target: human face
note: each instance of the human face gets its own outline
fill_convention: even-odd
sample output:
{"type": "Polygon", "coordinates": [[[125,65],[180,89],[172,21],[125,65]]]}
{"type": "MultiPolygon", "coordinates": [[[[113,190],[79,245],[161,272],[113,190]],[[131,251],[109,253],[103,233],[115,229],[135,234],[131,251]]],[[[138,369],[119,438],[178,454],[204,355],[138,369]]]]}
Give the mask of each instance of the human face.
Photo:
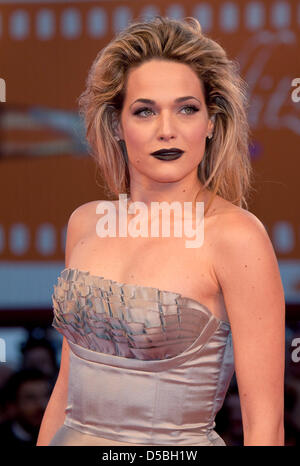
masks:
{"type": "Polygon", "coordinates": [[[158,189],[166,188],[172,184],[184,186],[193,182],[199,184],[197,176],[197,168],[204,155],[206,139],[213,129],[213,124],[209,118],[203,90],[203,86],[197,75],[190,66],[168,60],[153,59],[129,71],[125,96],[117,133],[120,138],[124,139],[127,147],[131,184],[150,189],[158,189]],[[157,159],[149,154],[160,149],[175,147],[185,151],[179,159],[169,161],[157,159]],[[143,103],[137,99],[150,99],[154,103],[143,103]],[[177,98],[191,96],[187,99],[177,102],[177,98]]]}
{"type": "Polygon", "coordinates": [[[32,348],[26,351],[23,364],[25,368],[37,368],[46,375],[50,377],[53,376],[56,370],[52,359],[49,351],[46,347],[38,347],[32,348]]]}
{"type": "Polygon", "coordinates": [[[49,383],[44,380],[28,380],[21,385],[18,391],[17,404],[17,417],[19,422],[28,429],[34,429],[39,427],[42,420],[45,409],[49,400],[51,388],[49,383]]]}

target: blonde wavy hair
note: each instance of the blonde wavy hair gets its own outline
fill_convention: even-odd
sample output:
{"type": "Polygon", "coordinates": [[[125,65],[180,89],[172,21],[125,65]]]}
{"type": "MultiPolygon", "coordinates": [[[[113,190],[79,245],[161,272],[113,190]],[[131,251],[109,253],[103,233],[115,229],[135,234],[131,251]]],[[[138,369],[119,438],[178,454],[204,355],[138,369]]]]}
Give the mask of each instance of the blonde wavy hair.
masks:
{"type": "Polygon", "coordinates": [[[223,48],[215,41],[203,34],[200,24],[196,18],[186,17],[183,21],[157,16],[149,21],[133,21],[98,53],[88,74],[86,88],[79,98],[79,112],[84,120],[89,151],[96,161],[108,189],[108,197],[125,193],[130,194],[130,178],[127,163],[119,143],[115,138],[114,127],[115,118],[119,116],[122,108],[126,90],[126,84],[129,70],[140,65],[148,60],[156,58],[175,61],[189,65],[202,81],[204,86],[206,104],[210,118],[215,116],[213,139],[206,139],[205,155],[198,167],[198,177],[201,182],[212,194],[207,210],[216,194],[236,205],[249,209],[246,198],[251,188],[252,169],[249,154],[248,141],[249,129],[246,113],[248,104],[246,94],[246,84],[239,74],[238,63],[228,58],[223,48]]]}

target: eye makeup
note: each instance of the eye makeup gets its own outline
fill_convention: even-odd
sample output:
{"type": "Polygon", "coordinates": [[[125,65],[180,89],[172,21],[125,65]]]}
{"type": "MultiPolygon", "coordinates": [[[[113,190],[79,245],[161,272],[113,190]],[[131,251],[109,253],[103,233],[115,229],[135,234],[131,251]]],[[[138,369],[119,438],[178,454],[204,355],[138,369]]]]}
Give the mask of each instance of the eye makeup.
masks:
{"type": "MultiPolygon", "coordinates": [[[[192,113],[190,112],[185,115],[192,115],[200,110],[199,109],[197,106],[196,106],[192,104],[191,105],[187,105],[181,108],[181,110],[184,109],[188,108],[193,110],[192,113]]],[[[143,111],[147,111],[147,110],[151,111],[153,110],[149,107],[141,107],[133,112],[133,115],[140,115],[143,111]]]]}

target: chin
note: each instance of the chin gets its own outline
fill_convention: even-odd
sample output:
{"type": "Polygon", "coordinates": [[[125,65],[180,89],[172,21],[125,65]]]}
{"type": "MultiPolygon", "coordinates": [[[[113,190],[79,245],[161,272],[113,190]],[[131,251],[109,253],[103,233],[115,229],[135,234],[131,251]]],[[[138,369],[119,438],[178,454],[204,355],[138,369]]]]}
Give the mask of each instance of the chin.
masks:
{"type": "Polygon", "coordinates": [[[166,176],[154,177],[152,175],[151,180],[153,180],[154,182],[165,183],[175,183],[180,181],[186,176],[184,176],[181,174],[171,176],[170,175],[166,176]]]}
{"type": "Polygon", "coordinates": [[[130,171],[130,177],[134,178],[137,177],[141,177],[146,178],[150,181],[162,183],[174,183],[179,181],[188,176],[193,172],[198,169],[198,164],[188,167],[181,163],[175,166],[176,161],[172,161],[170,162],[163,162],[157,166],[153,166],[152,162],[149,167],[148,163],[143,166],[143,170],[141,170],[142,164],[138,166],[135,164],[130,166],[133,168],[130,171]]]}

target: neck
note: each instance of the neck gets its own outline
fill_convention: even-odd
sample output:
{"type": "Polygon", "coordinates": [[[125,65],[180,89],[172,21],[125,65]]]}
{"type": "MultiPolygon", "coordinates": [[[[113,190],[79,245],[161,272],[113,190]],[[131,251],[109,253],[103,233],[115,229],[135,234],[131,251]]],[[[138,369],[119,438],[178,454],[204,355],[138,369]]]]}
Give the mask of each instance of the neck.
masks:
{"type": "Polygon", "coordinates": [[[162,191],[149,190],[148,192],[135,189],[131,190],[130,196],[127,198],[128,206],[134,202],[143,202],[149,209],[152,202],[165,202],[169,203],[177,201],[182,204],[185,202],[191,202],[193,206],[198,202],[207,202],[209,193],[206,189],[204,190],[202,185],[200,184],[191,187],[187,186],[183,187],[174,189],[169,189],[162,191]]]}

